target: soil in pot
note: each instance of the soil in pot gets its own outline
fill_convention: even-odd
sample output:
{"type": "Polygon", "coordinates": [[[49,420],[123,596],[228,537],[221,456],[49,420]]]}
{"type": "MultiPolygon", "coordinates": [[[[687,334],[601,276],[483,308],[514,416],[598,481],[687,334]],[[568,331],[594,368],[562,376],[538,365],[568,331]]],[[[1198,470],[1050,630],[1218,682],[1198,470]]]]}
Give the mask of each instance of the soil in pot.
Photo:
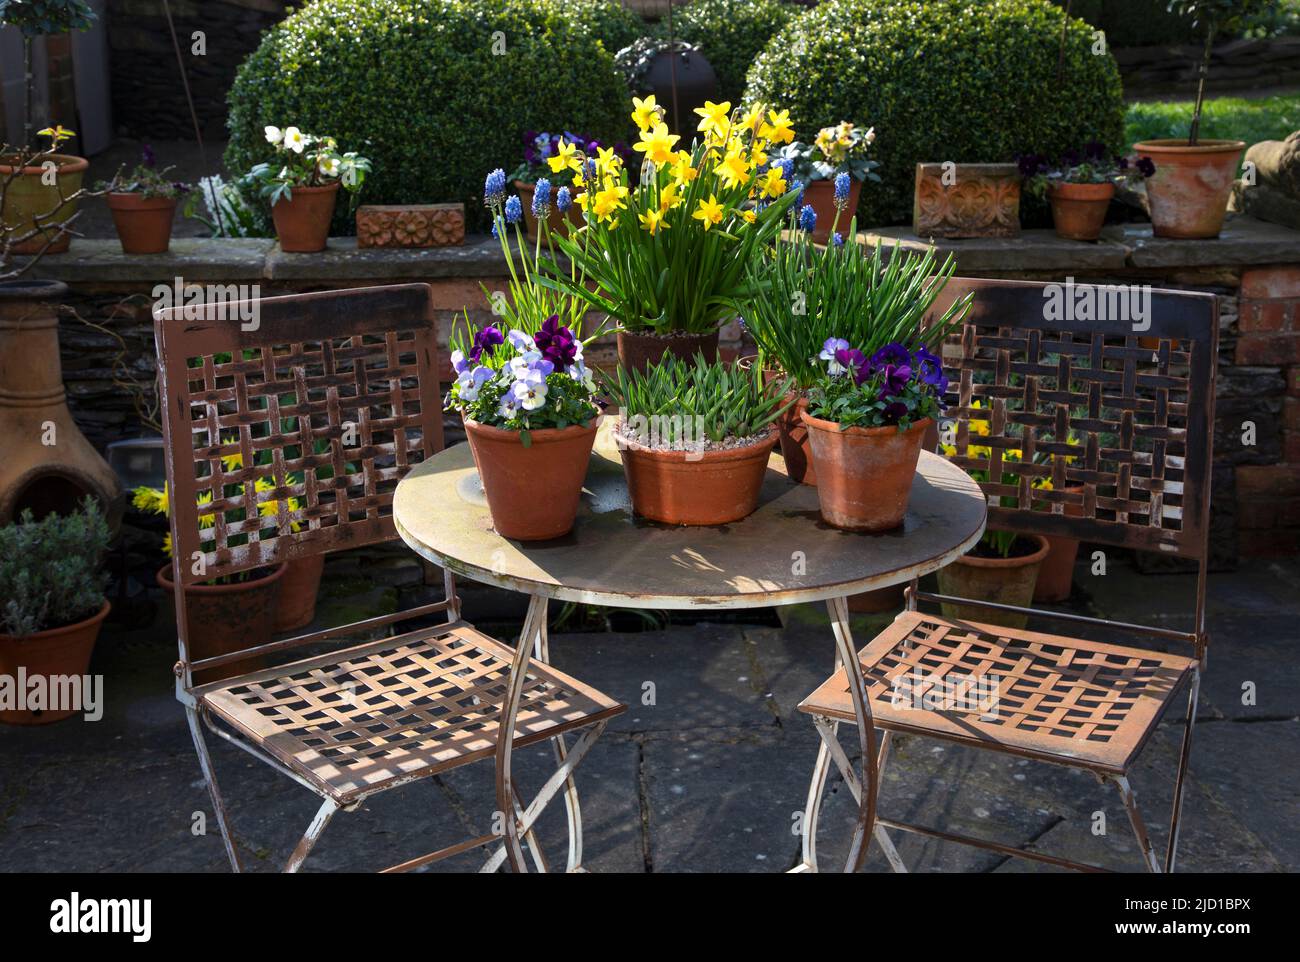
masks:
{"type": "Polygon", "coordinates": [[[718,330],[700,334],[677,332],[662,334],[645,331],[633,332],[620,329],[617,333],[617,345],[619,364],[627,371],[643,371],[652,364],[656,363],[667,353],[689,362],[701,351],[707,361],[712,362],[718,358],[718,330]]]}
{"type": "Polygon", "coordinates": [[[822,518],[831,525],[849,530],[868,532],[886,531],[900,526],[906,514],[921,446],[932,419],[925,418],[901,433],[896,426],[840,429],[839,424],[815,417],[803,406],[799,416],[807,429],[817,472],[817,488],[822,518]]]}
{"type": "MultiPolygon", "coordinates": [[[[99,611],[91,617],[72,624],[38,632],[20,639],[0,633],[0,676],[7,676],[17,681],[20,668],[24,669],[25,677],[29,682],[34,676],[83,676],[87,674],[93,649],[110,609],[109,601],[105,601],[99,611]]],[[[67,718],[82,711],[80,707],[58,709],[0,709],[0,722],[17,725],[44,725],[67,718]]]]}
{"type": "MultiPolygon", "coordinates": [[[[1045,535],[1049,545],[1048,553],[1040,568],[1033,596],[1034,602],[1058,602],[1067,600],[1072,592],[1074,569],[1080,543],[1077,539],[1054,535],[1045,535]]],[[[1082,515],[1082,504],[1066,503],[1064,511],[1067,516],[1078,517],[1082,515]]],[[[1061,490],[1076,494],[1082,493],[1082,487],[1074,487],[1061,490]]]]}
{"type": "Polygon", "coordinates": [[[721,445],[706,443],[703,450],[673,450],[647,447],[618,433],[617,438],[634,512],[644,518],[666,524],[701,526],[728,524],[742,519],[756,510],[770,455],[779,439],[775,427],[753,439],[728,439],[721,445]]]}
{"type": "MultiPolygon", "coordinates": [[[[246,581],[223,584],[193,584],[185,587],[189,627],[188,646],[192,662],[259,646],[272,640],[282,580],[286,566],[282,564],[271,568],[253,569],[246,581]]],[[[198,685],[257,670],[265,666],[264,660],[258,656],[192,673],[194,684],[198,685]]],[[[168,564],[160,568],[157,577],[158,584],[167,592],[173,592],[172,566],[168,564]]]]}
{"type": "Polygon", "coordinates": [[[522,444],[520,432],[484,425],[467,418],[464,422],[468,439],[496,531],[504,538],[521,541],[541,541],[562,537],[571,530],[575,521],[599,420],[595,417],[586,425],[530,431],[530,445],[522,444]]]}
{"type": "Polygon", "coordinates": [[[106,198],[124,254],[153,254],[166,252],[169,247],[174,215],[177,204],[176,198],[147,198],[137,193],[109,193],[106,198]]]}
{"type": "MultiPolygon", "coordinates": [[[[968,553],[937,572],[940,593],[955,596],[1024,607],[1031,603],[1039,569],[1048,552],[1048,539],[1039,535],[1019,535],[1012,545],[1010,555],[1005,558],[981,541],[968,553]]],[[[942,603],[942,614],[949,619],[966,620],[1012,628],[1025,628],[1027,616],[960,604],[942,603]]]]}
{"type": "MultiPolygon", "coordinates": [[[[33,229],[35,217],[41,217],[44,225],[64,223],[77,211],[79,201],[70,201],[59,206],[60,196],[68,196],[81,188],[83,176],[88,167],[88,160],[74,155],[52,154],[46,158],[57,165],[57,184],[45,184],[42,179],[43,169],[39,166],[22,167],[22,174],[8,184],[0,217],[6,224],[17,225],[17,236],[33,229]]],[[[43,229],[42,235],[12,246],[11,252],[15,254],[37,254],[53,239],[45,253],[61,253],[68,249],[72,236],[68,231],[43,229]]],[[[0,157],[0,178],[8,178],[16,169],[13,165],[17,157],[0,157]]]]}
{"type": "Polygon", "coordinates": [[[1155,173],[1145,181],[1154,235],[1164,237],[1186,239],[1212,238],[1218,236],[1225,218],[1228,200],[1236,177],[1239,158],[1246,145],[1242,141],[1201,139],[1196,146],[1189,147],[1183,139],[1161,139],[1136,143],[1133,150],[1139,155],[1151,158],[1156,168],[1155,173]]]}
{"type": "Polygon", "coordinates": [[[1115,192],[1114,183],[1064,183],[1053,185],[1048,193],[1056,232],[1062,238],[1090,242],[1098,240],[1103,227],[1110,201],[1115,192]]]}
{"type": "Polygon", "coordinates": [[[325,562],[325,555],[319,553],[288,561],[281,581],[280,596],[273,628],[275,634],[302,629],[314,620],[319,587],[325,562]]]}
{"type": "Polygon", "coordinates": [[[299,187],[293,188],[289,199],[280,201],[272,206],[271,211],[281,250],[288,252],[316,252],[324,249],[328,240],[330,224],[336,204],[340,183],[334,183],[318,187],[299,187]]]}
{"type": "MultiPolygon", "coordinates": [[[[805,188],[803,203],[811,205],[816,215],[816,225],[812,234],[813,243],[826,244],[830,238],[836,214],[834,202],[834,179],[811,180],[805,188]]],[[[856,211],[861,189],[861,181],[851,177],[851,183],[847,207],[840,215],[835,230],[843,236],[847,234],[849,226],[856,211]]]]}

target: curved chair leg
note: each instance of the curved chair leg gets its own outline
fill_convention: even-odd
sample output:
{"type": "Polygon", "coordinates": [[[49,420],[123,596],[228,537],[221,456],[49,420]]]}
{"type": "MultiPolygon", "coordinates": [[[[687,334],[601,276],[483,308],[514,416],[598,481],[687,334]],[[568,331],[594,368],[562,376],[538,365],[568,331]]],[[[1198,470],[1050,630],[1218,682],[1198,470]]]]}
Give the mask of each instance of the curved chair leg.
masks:
{"type": "Polygon", "coordinates": [[[534,641],[541,625],[545,623],[547,610],[547,598],[535,594],[530,601],[523,628],[509,674],[508,690],[500,710],[495,758],[496,764],[496,789],[497,811],[503,816],[505,852],[514,872],[527,872],[520,840],[519,821],[515,813],[516,798],[511,769],[513,742],[513,736],[534,641]]]}
{"type": "Polygon", "coordinates": [[[1126,776],[1110,776],[1120,793],[1147,868],[1150,872],[1157,873],[1161,872],[1161,867],[1158,861],[1137,804],[1135,795],[1126,776]]]}
{"type": "Polygon", "coordinates": [[[242,869],[228,822],[223,800],[216,781],[214,768],[209,755],[196,708],[186,705],[187,721],[199,760],[200,767],[209,791],[218,825],[233,873],[240,873],[242,869]]]}
{"type": "Polygon", "coordinates": [[[869,839],[874,829],[877,790],[878,786],[876,740],[864,679],[852,638],[846,597],[841,596],[827,600],[827,606],[840,659],[845,669],[856,718],[859,744],[859,753],[862,761],[861,792],[857,821],[844,868],[844,872],[857,872],[865,861],[869,839]]]}
{"type": "MultiPolygon", "coordinates": [[[[581,871],[582,861],[582,818],[579,797],[574,777],[571,773],[565,781],[564,795],[567,817],[569,837],[569,846],[566,871],[571,872],[581,871]]],[[[543,619],[536,637],[534,657],[544,663],[549,663],[548,631],[546,619],[543,619]]],[[[550,740],[558,766],[563,766],[568,756],[568,749],[565,737],[561,734],[550,740]]]]}
{"type": "MultiPolygon", "coordinates": [[[[820,810],[825,789],[826,779],[830,769],[831,760],[828,746],[823,739],[819,746],[803,814],[801,848],[801,863],[792,871],[801,872],[818,872],[818,867],[816,848],[816,840],[820,810]]],[[[837,730],[838,723],[827,719],[833,730],[837,730]]],[[[838,655],[835,670],[838,669],[838,655]]]]}
{"type": "Polygon", "coordinates": [[[1181,810],[1185,784],[1185,776],[1190,758],[1191,741],[1197,708],[1200,680],[1200,670],[1194,668],[1193,672],[1176,779],[1170,826],[1170,836],[1164,864],[1164,871],[1171,874],[1174,870],[1181,816],[1181,810]]]}

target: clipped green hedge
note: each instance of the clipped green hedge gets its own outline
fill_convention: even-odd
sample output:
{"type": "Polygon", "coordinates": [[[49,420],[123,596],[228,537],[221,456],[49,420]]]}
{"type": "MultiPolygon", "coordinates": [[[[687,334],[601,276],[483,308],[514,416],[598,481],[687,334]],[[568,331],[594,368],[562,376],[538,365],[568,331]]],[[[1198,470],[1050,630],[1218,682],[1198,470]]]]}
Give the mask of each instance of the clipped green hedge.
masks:
{"type": "MultiPolygon", "coordinates": [[[[693,0],[688,4],[674,10],[674,28],[677,36],[696,45],[718,75],[720,98],[738,103],[743,95],[747,72],[756,57],[766,46],[769,40],[803,11],[801,7],[781,0],[693,0]]],[[[660,27],[666,34],[666,20],[661,22],[660,27]]]]}
{"type": "MultiPolygon", "coordinates": [[[[523,130],[578,129],[603,139],[623,134],[628,96],[600,32],[605,31],[615,43],[637,27],[612,0],[317,0],[273,27],[239,69],[229,96],[230,141],[224,161],[235,175],[272,156],[262,131],[269,124],[336,136],[343,150],[358,150],[375,163],[359,199],[364,203],[465,202],[471,227],[488,223],[479,201],[486,172],[498,166],[511,169],[520,159],[523,130]]],[[[341,208],[334,223],[335,232],[353,232],[351,220],[341,208]]]]}
{"type": "Polygon", "coordinates": [[[880,162],[881,184],[865,184],[858,211],[860,224],[910,223],[915,169],[917,162],[1008,162],[1024,151],[1053,155],[1096,139],[1117,151],[1123,147],[1124,107],[1119,73],[1112,56],[1092,54],[1092,27],[1072,17],[1066,31],[1063,77],[1056,79],[1064,13],[1047,0],[829,0],[790,23],[757,59],[749,74],[746,98],[788,108],[799,138],[811,140],[819,128],[844,120],[877,129],[871,156],[880,162]]]}

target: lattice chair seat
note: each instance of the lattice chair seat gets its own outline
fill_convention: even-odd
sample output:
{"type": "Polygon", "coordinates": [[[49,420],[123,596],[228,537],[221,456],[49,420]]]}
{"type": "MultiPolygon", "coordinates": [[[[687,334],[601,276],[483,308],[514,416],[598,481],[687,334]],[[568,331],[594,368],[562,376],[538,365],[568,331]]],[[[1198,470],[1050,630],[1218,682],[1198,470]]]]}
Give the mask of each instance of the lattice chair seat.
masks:
{"type": "MultiPolygon", "coordinates": [[[[886,730],[916,733],[1105,772],[1124,774],[1179,688],[1196,666],[1194,658],[946,618],[907,610],[859,653],[875,725],[886,730]],[[970,679],[997,679],[996,685],[981,690],[970,679]]],[[[807,713],[851,722],[855,719],[846,673],[842,667],[798,706],[807,713]]]]}
{"type": "MultiPolygon", "coordinates": [[[[228,679],[195,689],[203,710],[231,727],[344,807],[398,783],[445,771],[492,755],[496,747],[500,706],[506,695],[513,650],[469,627],[442,625],[228,679]]],[[[528,745],[618,714],[624,707],[603,694],[538,661],[531,662],[515,727],[515,746],[528,745]]]]}

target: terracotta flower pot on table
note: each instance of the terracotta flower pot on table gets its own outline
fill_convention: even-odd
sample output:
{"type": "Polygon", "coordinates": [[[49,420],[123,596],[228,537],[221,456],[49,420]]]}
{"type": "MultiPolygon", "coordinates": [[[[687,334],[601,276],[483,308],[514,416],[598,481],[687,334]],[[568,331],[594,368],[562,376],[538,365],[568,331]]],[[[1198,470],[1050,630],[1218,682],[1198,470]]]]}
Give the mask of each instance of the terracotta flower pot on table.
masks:
{"type": "Polygon", "coordinates": [[[831,525],[849,530],[868,532],[886,531],[901,526],[906,513],[923,440],[932,419],[924,418],[902,432],[895,426],[869,428],[853,427],[841,430],[840,425],[811,415],[806,407],[800,408],[800,417],[807,430],[817,471],[817,488],[822,518],[831,525]]]}
{"type": "MultiPolygon", "coordinates": [[[[272,639],[282,580],[287,565],[282,564],[248,580],[223,584],[192,584],[185,587],[189,625],[188,644],[191,661],[198,661],[269,643],[272,639]]],[[[254,657],[194,672],[194,684],[203,684],[265,668],[264,659],[254,657]]],[[[168,594],[177,590],[172,578],[172,564],[166,564],[157,572],[157,582],[168,594]]]]}
{"type": "Polygon", "coordinates": [[[317,252],[325,249],[329,235],[329,227],[334,211],[340,186],[338,181],[327,185],[315,187],[296,187],[292,189],[290,197],[272,205],[271,212],[281,249],[287,252],[317,252]]]}
{"type": "Polygon", "coordinates": [[[1183,139],[1157,139],[1134,144],[1133,150],[1141,156],[1150,158],[1155,164],[1155,173],[1145,181],[1153,230],[1156,236],[1184,239],[1212,238],[1218,236],[1225,218],[1228,200],[1237,174],[1238,162],[1245,145],[1243,141],[1201,139],[1196,146],[1189,146],[1183,139]]]}
{"type": "MultiPolygon", "coordinates": [[[[106,599],[99,610],[92,616],[72,624],[37,632],[21,638],[0,633],[0,675],[17,680],[20,667],[29,681],[35,676],[56,677],[83,676],[87,674],[93,649],[111,606],[106,599]]],[[[59,709],[0,709],[0,722],[17,725],[44,725],[67,718],[81,710],[76,707],[59,709]]]]}
{"type": "Polygon", "coordinates": [[[1114,183],[1057,183],[1049,186],[1049,199],[1052,210],[1055,232],[1062,238],[1083,241],[1095,241],[1099,238],[1110,202],[1115,192],[1114,183]]]}
{"type": "Polygon", "coordinates": [[[756,510],[770,455],[778,440],[776,428],[771,426],[760,441],[737,447],[698,451],[660,449],[647,447],[623,437],[619,438],[620,452],[634,512],[644,518],[667,524],[702,526],[727,524],[744,518],[756,510]]]}
{"type": "Polygon", "coordinates": [[[468,440],[491,514],[494,528],[502,537],[522,541],[540,541],[562,537],[571,530],[575,521],[590,457],[600,419],[596,416],[587,425],[574,425],[561,429],[530,430],[530,443],[525,447],[519,432],[482,424],[465,417],[464,422],[468,440]]]}
{"type": "Polygon", "coordinates": [[[177,200],[173,198],[147,198],[138,193],[109,193],[106,198],[124,254],[153,254],[166,252],[169,246],[177,200]]]}
{"type": "MultiPolygon", "coordinates": [[[[964,555],[937,572],[940,593],[949,595],[1023,607],[1030,605],[1041,564],[1050,550],[1046,537],[1034,534],[1018,536],[1036,544],[1036,549],[1032,553],[1005,558],[964,555]]],[[[978,607],[944,602],[941,606],[944,617],[956,620],[967,620],[1013,628],[1025,628],[1027,616],[978,607]]]]}
{"type": "Polygon", "coordinates": [[[685,361],[692,361],[698,352],[702,352],[707,362],[713,363],[718,357],[719,332],[715,330],[703,333],[672,332],[665,334],[619,330],[616,336],[619,364],[627,371],[644,371],[648,366],[658,363],[666,353],[685,361]]]}

